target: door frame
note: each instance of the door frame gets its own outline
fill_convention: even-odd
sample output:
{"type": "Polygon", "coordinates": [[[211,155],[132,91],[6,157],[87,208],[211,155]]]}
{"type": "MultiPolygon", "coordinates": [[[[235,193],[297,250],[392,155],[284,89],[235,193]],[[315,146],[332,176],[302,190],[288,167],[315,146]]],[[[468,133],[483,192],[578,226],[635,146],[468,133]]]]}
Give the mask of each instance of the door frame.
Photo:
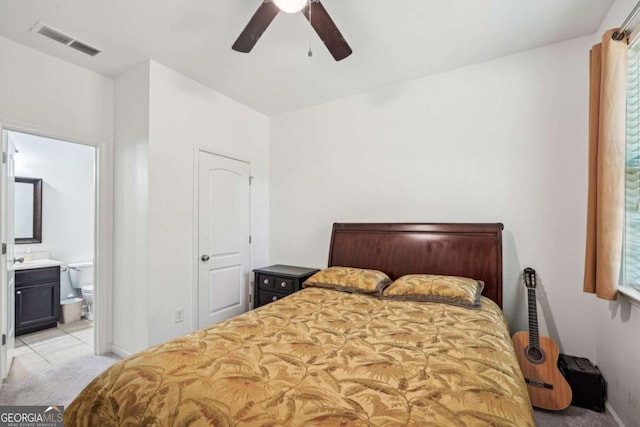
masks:
{"type": "MultiPolygon", "coordinates": [[[[198,329],[198,323],[199,313],[198,304],[199,282],[199,154],[202,152],[227,158],[249,164],[249,175],[252,180],[252,162],[247,158],[234,154],[214,149],[208,146],[196,143],[193,150],[193,178],[194,182],[193,191],[193,229],[192,250],[193,256],[192,273],[193,277],[192,286],[192,313],[191,330],[194,331],[198,329]]],[[[247,280],[248,291],[247,298],[249,309],[251,308],[252,288],[251,277],[252,255],[253,245],[250,241],[249,252],[249,276],[247,280]]],[[[252,191],[252,186],[250,181],[249,192],[249,233],[252,235],[252,191]]]]}
{"type": "Polygon", "coordinates": [[[94,163],[94,276],[95,289],[94,316],[94,354],[100,355],[111,352],[112,334],[112,266],[113,230],[113,145],[104,140],[84,137],[80,138],[51,129],[12,121],[0,118],[0,125],[3,131],[10,131],[24,133],[93,147],[95,148],[94,163]]]}
{"type": "MultiPolygon", "coordinates": [[[[0,235],[2,242],[6,243],[6,250],[2,257],[2,267],[0,271],[1,278],[0,282],[3,286],[0,296],[0,303],[5,307],[7,312],[2,314],[1,331],[5,337],[0,358],[2,362],[1,376],[3,380],[8,377],[15,353],[16,326],[15,317],[15,301],[16,297],[15,278],[15,271],[11,270],[14,264],[15,248],[15,240],[11,244],[9,238],[14,236],[14,232],[10,230],[15,221],[15,215],[11,215],[11,209],[5,209],[5,201],[10,200],[10,194],[15,197],[15,181],[12,186],[9,182],[3,183],[0,178],[0,192],[3,210],[1,216],[1,230],[0,235]],[[8,316],[13,313],[13,320],[8,316]],[[9,221],[9,217],[13,218],[13,221],[9,221]],[[12,286],[8,285],[13,282],[12,286]]],[[[0,127],[1,150],[7,155],[3,154],[3,163],[0,169],[2,177],[11,177],[15,179],[15,165],[13,157],[15,153],[15,146],[10,150],[9,134],[0,127]]]]}

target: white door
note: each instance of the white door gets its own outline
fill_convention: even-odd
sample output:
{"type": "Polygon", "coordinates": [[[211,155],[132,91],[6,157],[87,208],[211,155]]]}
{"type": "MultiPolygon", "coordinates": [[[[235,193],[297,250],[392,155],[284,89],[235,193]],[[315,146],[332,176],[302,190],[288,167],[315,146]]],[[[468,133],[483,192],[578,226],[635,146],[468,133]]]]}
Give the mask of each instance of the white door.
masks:
{"type": "Polygon", "coordinates": [[[7,133],[1,129],[3,151],[6,155],[6,160],[2,165],[2,177],[0,186],[2,211],[2,224],[1,229],[2,243],[6,243],[6,253],[2,255],[0,263],[0,274],[1,288],[0,297],[2,341],[1,360],[1,370],[2,378],[6,378],[9,373],[14,354],[15,342],[15,275],[13,270],[14,256],[14,205],[15,183],[14,160],[15,148],[7,133]]]}
{"type": "Polygon", "coordinates": [[[198,184],[198,257],[199,269],[198,292],[198,328],[202,328],[225,320],[248,310],[250,247],[250,167],[248,163],[201,151],[199,155],[198,184]]]}

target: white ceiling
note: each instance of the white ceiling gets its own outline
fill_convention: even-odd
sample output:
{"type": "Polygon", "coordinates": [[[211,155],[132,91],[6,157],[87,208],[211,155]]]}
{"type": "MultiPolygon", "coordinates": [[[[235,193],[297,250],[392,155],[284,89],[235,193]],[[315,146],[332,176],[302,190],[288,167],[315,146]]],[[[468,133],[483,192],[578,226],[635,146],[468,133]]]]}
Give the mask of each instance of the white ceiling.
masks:
{"type": "Polygon", "coordinates": [[[272,115],[502,56],[594,33],[614,0],[321,0],[355,53],[341,62],[335,62],[314,32],[312,39],[313,57],[308,58],[309,27],[303,15],[279,13],[251,53],[243,54],[230,50],[232,45],[262,0],[0,0],[0,35],[110,77],[117,76],[133,64],[151,58],[263,113],[272,115]],[[105,51],[93,59],[29,31],[39,20],[105,51]]]}

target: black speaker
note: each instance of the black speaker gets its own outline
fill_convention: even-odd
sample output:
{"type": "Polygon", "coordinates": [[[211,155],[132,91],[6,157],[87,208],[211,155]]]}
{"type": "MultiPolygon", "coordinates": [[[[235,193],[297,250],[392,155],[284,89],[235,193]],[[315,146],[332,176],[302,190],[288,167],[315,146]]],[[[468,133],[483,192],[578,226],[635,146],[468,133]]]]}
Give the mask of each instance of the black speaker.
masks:
{"type": "Polygon", "coordinates": [[[600,412],[604,412],[605,408],[607,385],[599,369],[591,363],[590,359],[562,354],[559,355],[558,365],[560,370],[571,387],[573,395],[571,405],[580,407],[600,412]]]}

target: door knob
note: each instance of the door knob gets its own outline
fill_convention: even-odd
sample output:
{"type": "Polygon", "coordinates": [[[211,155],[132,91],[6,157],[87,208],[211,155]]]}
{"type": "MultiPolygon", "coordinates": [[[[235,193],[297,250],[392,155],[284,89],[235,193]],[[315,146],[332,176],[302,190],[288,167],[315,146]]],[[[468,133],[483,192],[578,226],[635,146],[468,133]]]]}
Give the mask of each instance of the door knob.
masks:
{"type": "Polygon", "coordinates": [[[201,260],[204,262],[208,261],[210,259],[209,255],[204,254],[202,255],[201,256],[201,260]]]}
{"type": "Polygon", "coordinates": [[[21,291],[16,291],[17,296],[18,295],[21,295],[21,291]]]}

